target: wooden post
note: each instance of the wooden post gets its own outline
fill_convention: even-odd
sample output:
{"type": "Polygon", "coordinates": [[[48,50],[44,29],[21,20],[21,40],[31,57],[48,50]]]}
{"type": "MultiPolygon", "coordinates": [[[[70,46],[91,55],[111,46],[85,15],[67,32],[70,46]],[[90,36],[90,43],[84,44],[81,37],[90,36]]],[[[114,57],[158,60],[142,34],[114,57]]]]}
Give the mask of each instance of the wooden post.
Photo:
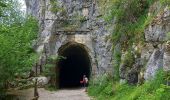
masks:
{"type": "Polygon", "coordinates": [[[45,64],[47,64],[47,55],[46,44],[44,44],[44,48],[45,60],[45,64]]]}
{"type": "Polygon", "coordinates": [[[37,78],[38,74],[38,63],[36,63],[36,64],[35,68],[36,66],[35,75],[37,78]]]}
{"type": "Polygon", "coordinates": [[[40,66],[39,64],[40,68],[40,75],[43,71],[42,66],[42,57],[40,60],[40,66]]]}
{"type": "Polygon", "coordinates": [[[34,86],[35,84],[34,89],[34,98],[31,100],[38,100],[39,96],[37,85],[37,79],[36,79],[35,83],[34,86]]]}
{"type": "Polygon", "coordinates": [[[37,74],[38,70],[38,64],[37,62],[35,68],[36,66],[36,71],[35,75],[36,73],[36,78],[34,86],[34,98],[31,100],[38,100],[39,96],[37,84],[38,82],[37,83],[38,79],[37,81],[38,72],[37,74]]]}

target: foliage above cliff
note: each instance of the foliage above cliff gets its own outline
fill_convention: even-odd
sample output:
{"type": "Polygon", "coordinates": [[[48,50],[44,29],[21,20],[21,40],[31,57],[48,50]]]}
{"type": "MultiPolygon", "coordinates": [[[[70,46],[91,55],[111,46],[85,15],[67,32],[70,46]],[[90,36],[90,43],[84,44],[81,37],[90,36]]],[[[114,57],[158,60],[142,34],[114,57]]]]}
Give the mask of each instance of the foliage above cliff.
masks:
{"type": "Polygon", "coordinates": [[[115,26],[115,30],[113,33],[112,39],[114,44],[121,43],[122,47],[122,48],[126,48],[130,46],[132,46],[133,43],[138,43],[144,41],[144,34],[145,22],[148,21],[148,15],[147,17],[148,11],[148,10],[150,6],[156,0],[115,0],[115,2],[112,7],[112,9],[110,15],[107,17],[109,21],[110,20],[114,18],[116,24],[115,26]]]}
{"type": "Polygon", "coordinates": [[[170,6],[170,0],[160,0],[160,1],[163,5],[167,5],[170,6]]]}
{"type": "Polygon", "coordinates": [[[50,7],[51,12],[56,13],[60,10],[59,6],[58,1],[54,0],[50,0],[51,8],[50,7]]]}
{"type": "Polygon", "coordinates": [[[57,0],[50,0],[50,4],[51,6],[50,11],[55,14],[57,14],[57,12],[62,12],[64,15],[66,12],[64,8],[65,7],[60,7],[60,2],[57,0]]]}

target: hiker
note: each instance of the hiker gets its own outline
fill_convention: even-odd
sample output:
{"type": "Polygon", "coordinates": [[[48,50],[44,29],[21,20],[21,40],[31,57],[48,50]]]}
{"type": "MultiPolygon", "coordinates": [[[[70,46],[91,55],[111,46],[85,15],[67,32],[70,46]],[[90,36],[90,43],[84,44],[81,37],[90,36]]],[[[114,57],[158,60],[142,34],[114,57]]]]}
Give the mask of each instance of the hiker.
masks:
{"type": "Polygon", "coordinates": [[[85,92],[87,92],[88,82],[88,77],[87,79],[86,75],[83,75],[83,83],[85,90],[85,92]]]}

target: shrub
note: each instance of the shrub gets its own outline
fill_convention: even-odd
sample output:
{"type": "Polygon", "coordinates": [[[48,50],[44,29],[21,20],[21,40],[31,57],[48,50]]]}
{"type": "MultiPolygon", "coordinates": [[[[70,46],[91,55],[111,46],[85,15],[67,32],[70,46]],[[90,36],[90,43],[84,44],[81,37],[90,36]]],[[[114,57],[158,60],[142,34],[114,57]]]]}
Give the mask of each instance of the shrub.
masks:
{"type": "Polygon", "coordinates": [[[104,98],[108,98],[113,94],[113,90],[112,85],[113,87],[112,82],[113,82],[112,77],[108,76],[110,75],[105,74],[101,76],[100,76],[97,78],[91,81],[90,80],[90,84],[88,88],[88,93],[90,96],[94,96],[98,98],[96,99],[102,100],[104,98]]]}
{"type": "Polygon", "coordinates": [[[90,94],[91,96],[95,96],[97,99],[102,100],[103,98],[111,100],[168,100],[170,99],[170,95],[167,94],[170,92],[170,86],[165,85],[165,75],[166,73],[164,71],[160,70],[159,72],[158,70],[156,77],[153,79],[144,83],[143,85],[137,86],[126,84],[121,84],[117,82],[115,84],[113,88],[113,82],[109,81],[106,82],[108,83],[102,83],[101,87],[106,87],[104,88],[100,88],[99,85],[91,85],[89,89],[89,95],[90,94]],[[91,92],[93,92],[93,94],[90,93],[91,92]],[[114,93],[113,91],[114,88],[114,93]]]}
{"type": "Polygon", "coordinates": [[[119,68],[121,61],[121,52],[119,48],[118,51],[116,47],[113,53],[113,59],[114,57],[113,62],[114,75],[114,79],[115,81],[119,80],[119,68]]]}

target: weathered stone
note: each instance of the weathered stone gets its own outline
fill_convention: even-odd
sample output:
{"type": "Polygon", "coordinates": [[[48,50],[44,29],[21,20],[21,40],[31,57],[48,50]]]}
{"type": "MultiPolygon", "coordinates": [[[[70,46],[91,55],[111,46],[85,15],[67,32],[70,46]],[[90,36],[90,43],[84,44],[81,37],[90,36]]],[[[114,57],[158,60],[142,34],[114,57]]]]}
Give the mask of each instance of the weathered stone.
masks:
{"type": "Polygon", "coordinates": [[[41,87],[42,87],[48,84],[49,80],[47,77],[36,77],[31,80],[35,83],[35,82],[37,78],[37,85],[41,87]]]}
{"type": "Polygon", "coordinates": [[[120,84],[125,84],[126,82],[126,80],[124,79],[120,79],[120,84]]]}
{"type": "Polygon", "coordinates": [[[123,79],[125,79],[127,74],[126,71],[127,73],[126,68],[126,66],[122,64],[121,63],[119,70],[120,74],[120,78],[123,79]]]}
{"type": "MultiPolygon", "coordinates": [[[[80,43],[84,45],[88,48],[88,52],[91,58],[92,71],[93,73],[91,74],[110,72],[112,72],[112,66],[111,64],[112,60],[112,56],[111,49],[112,45],[110,39],[106,40],[105,37],[110,35],[112,33],[106,30],[107,26],[108,27],[105,21],[101,18],[97,18],[97,12],[99,12],[96,5],[91,0],[87,1],[79,0],[55,0],[59,2],[59,6],[62,10],[54,13],[50,11],[51,7],[50,0],[24,0],[26,1],[27,9],[27,13],[32,15],[36,17],[39,21],[40,27],[40,31],[39,40],[37,44],[37,50],[38,52],[43,51],[46,46],[46,49],[47,55],[57,55],[58,53],[58,49],[63,45],[69,42],[75,42],[80,43]],[[70,31],[74,31],[71,34],[70,31]],[[77,31],[81,31],[78,34],[77,31]],[[82,32],[84,31],[90,31],[88,32],[82,32]]],[[[111,27],[113,26],[108,26],[111,27]]]]}
{"type": "Polygon", "coordinates": [[[137,84],[139,79],[139,76],[138,76],[141,71],[142,67],[141,59],[140,58],[136,58],[135,61],[135,63],[134,63],[132,68],[126,72],[127,74],[126,79],[129,84],[137,84]]]}
{"type": "Polygon", "coordinates": [[[166,33],[170,31],[170,27],[169,29],[170,25],[169,23],[170,21],[170,11],[168,7],[164,7],[164,9],[165,10],[161,11],[160,6],[160,4],[156,4],[158,5],[155,5],[155,7],[159,7],[159,9],[154,9],[158,11],[154,11],[159,13],[157,14],[158,15],[154,18],[152,22],[149,26],[145,31],[145,35],[146,41],[154,43],[152,42],[164,42],[166,39],[166,33]]]}
{"type": "Polygon", "coordinates": [[[146,46],[143,46],[141,54],[141,59],[144,66],[146,63],[149,59],[154,50],[154,48],[151,43],[147,43],[147,44],[144,45],[146,46]]]}
{"type": "Polygon", "coordinates": [[[164,29],[165,27],[164,26],[156,25],[153,26],[152,24],[150,27],[149,25],[149,28],[145,30],[145,35],[146,41],[152,42],[156,42],[165,41],[165,35],[166,33],[164,29]]]}
{"type": "Polygon", "coordinates": [[[123,62],[127,53],[128,52],[124,53],[123,53],[121,57],[121,61],[122,61],[120,65],[119,71],[120,73],[120,78],[122,79],[126,79],[127,73],[127,67],[125,63],[123,62]]]}
{"type": "Polygon", "coordinates": [[[127,82],[130,84],[137,84],[138,82],[138,72],[134,70],[130,70],[127,75],[127,82]]]}
{"type": "Polygon", "coordinates": [[[165,50],[163,60],[163,67],[165,71],[169,71],[170,69],[170,42],[167,42],[165,48],[165,50]]]}
{"type": "Polygon", "coordinates": [[[150,79],[154,77],[158,69],[162,68],[163,66],[163,55],[164,51],[163,50],[155,49],[150,58],[146,66],[147,69],[146,70],[144,77],[146,80],[150,79]]]}
{"type": "MultiPolygon", "coordinates": [[[[114,24],[114,19],[111,25],[105,22],[100,13],[98,5],[90,0],[86,1],[82,0],[55,0],[60,2],[59,6],[62,10],[54,13],[50,11],[51,5],[49,0],[25,0],[27,7],[27,13],[32,15],[36,17],[39,21],[40,27],[40,33],[36,48],[38,52],[45,51],[47,55],[58,55],[58,51],[60,47],[70,42],[74,42],[82,44],[86,47],[90,56],[91,60],[92,71],[92,75],[96,76],[96,74],[102,74],[108,72],[114,72],[112,68],[112,44],[110,38],[113,30],[114,24]],[[82,32],[86,30],[88,32],[82,32]]],[[[164,67],[165,70],[169,70],[170,60],[169,62],[170,56],[169,52],[166,47],[164,53],[164,45],[167,40],[167,34],[170,30],[170,11],[168,7],[164,7],[157,1],[149,10],[148,17],[153,13],[157,14],[151,23],[146,27],[145,32],[145,42],[147,42],[144,47],[140,46],[141,59],[140,63],[142,63],[143,67],[146,65],[145,79],[149,79],[149,78],[154,76],[156,72],[160,67],[164,67]]],[[[119,71],[120,71],[120,76],[122,79],[126,79],[131,83],[136,83],[137,78],[137,74],[141,66],[137,67],[138,65],[136,61],[133,66],[127,68],[127,64],[121,63],[119,71]]],[[[126,35],[123,35],[120,40],[122,42],[127,39],[126,35]]],[[[132,49],[134,49],[133,53],[135,53],[135,50],[138,51],[138,48],[135,43],[132,49]]],[[[122,54],[122,61],[126,57],[122,54]]],[[[139,56],[134,54],[136,59],[139,56]]]]}
{"type": "Polygon", "coordinates": [[[167,6],[163,7],[162,6],[159,2],[157,2],[152,6],[151,7],[149,11],[149,17],[151,13],[156,13],[157,15],[152,21],[151,23],[145,31],[145,37],[147,42],[150,42],[145,45],[147,45],[146,47],[148,48],[144,48],[143,53],[142,51],[141,57],[143,61],[143,64],[144,66],[147,61],[146,70],[146,71],[144,75],[145,79],[148,80],[154,77],[157,70],[163,67],[165,71],[168,70],[169,70],[169,52],[166,46],[166,49],[165,47],[165,43],[167,40],[167,34],[170,30],[170,10],[167,6]],[[151,52],[153,54],[150,56],[151,52]]]}

